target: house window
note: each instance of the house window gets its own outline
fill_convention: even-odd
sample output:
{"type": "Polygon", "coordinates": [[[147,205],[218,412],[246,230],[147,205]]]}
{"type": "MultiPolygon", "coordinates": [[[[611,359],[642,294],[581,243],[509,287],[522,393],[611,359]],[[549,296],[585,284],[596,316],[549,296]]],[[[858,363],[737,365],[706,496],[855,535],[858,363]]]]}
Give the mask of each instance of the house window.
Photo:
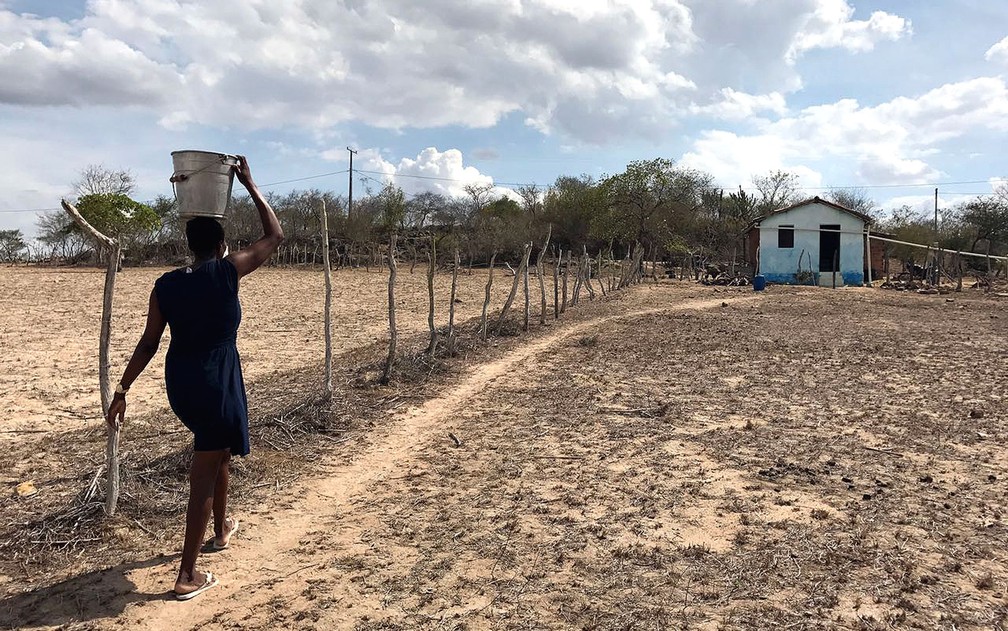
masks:
{"type": "Polygon", "coordinates": [[[794,248],[794,227],[793,226],[780,226],[778,229],[778,248],[794,248]]]}

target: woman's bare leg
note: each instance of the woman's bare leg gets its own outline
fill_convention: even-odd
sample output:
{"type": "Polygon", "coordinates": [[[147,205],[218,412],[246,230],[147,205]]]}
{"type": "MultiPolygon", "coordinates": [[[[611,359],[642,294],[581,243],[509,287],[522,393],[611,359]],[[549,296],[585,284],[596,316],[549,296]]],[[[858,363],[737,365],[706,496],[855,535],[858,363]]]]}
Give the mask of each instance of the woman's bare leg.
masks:
{"type": "Polygon", "coordinates": [[[223,459],[230,454],[227,450],[217,451],[198,451],[194,453],[190,471],[190,496],[187,510],[185,534],[179,573],[176,585],[176,592],[183,592],[202,584],[205,577],[204,573],[196,573],[195,562],[204,538],[207,524],[210,517],[217,477],[223,459]]]}
{"type": "Polygon", "coordinates": [[[221,462],[217,474],[214,490],[212,510],[214,525],[214,535],[218,540],[222,540],[226,534],[225,527],[225,522],[227,507],[227,497],[229,486],[229,466],[231,454],[228,450],[225,456],[221,462]]]}

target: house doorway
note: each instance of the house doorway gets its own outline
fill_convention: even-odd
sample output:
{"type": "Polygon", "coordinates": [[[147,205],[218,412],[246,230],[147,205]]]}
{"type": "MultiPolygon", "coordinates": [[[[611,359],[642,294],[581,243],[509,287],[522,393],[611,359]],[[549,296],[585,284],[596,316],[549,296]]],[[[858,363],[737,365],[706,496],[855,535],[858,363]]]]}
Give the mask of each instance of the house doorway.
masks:
{"type": "Polygon", "coordinates": [[[841,226],[832,224],[824,224],[820,226],[820,243],[819,272],[836,272],[840,271],[839,267],[840,255],[840,232],[841,226]]]}

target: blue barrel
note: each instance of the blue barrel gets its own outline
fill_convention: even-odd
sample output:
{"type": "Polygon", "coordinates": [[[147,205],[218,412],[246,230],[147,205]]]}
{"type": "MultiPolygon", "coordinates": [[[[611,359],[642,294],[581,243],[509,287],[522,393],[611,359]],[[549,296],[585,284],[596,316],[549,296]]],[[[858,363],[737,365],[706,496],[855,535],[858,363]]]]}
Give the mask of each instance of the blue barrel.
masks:
{"type": "Polygon", "coordinates": [[[755,275],[753,278],[753,287],[754,291],[763,291],[766,287],[766,278],[762,275],[755,275]]]}

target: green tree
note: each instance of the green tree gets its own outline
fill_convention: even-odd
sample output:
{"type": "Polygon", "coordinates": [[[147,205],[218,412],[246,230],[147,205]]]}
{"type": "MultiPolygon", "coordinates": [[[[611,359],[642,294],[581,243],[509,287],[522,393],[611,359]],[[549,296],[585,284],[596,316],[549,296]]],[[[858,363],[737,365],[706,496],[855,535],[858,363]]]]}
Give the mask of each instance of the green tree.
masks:
{"type": "Polygon", "coordinates": [[[594,230],[594,226],[604,224],[601,215],[606,212],[607,202],[604,189],[589,174],[578,177],[560,176],[546,191],[543,197],[543,208],[540,214],[540,232],[545,228],[544,224],[553,225],[552,241],[565,249],[579,249],[585,245],[594,250],[609,239],[597,235],[594,230]]]}
{"type": "Polygon", "coordinates": [[[981,196],[962,205],[959,211],[959,217],[972,230],[972,240],[969,250],[975,251],[979,241],[988,241],[992,244],[1008,242],[1008,201],[1003,200],[996,196],[981,196]]]}
{"type": "Polygon", "coordinates": [[[669,159],[658,158],[653,160],[631,162],[622,174],[606,178],[602,183],[608,203],[607,211],[600,218],[595,227],[598,235],[617,240],[628,246],[638,241],[646,247],[672,242],[676,234],[681,234],[701,207],[704,194],[712,189],[713,178],[707,173],[679,166],[669,159]]]}
{"type": "MultiPolygon", "coordinates": [[[[880,224],[880,229],[884,232],[892,233],[897,240],[926,245],[934,242],[934,226],[927,214],[905,205],[892,211],[887,219],[880,224]]],[[[887,245],[892,256],[905,262],[916,263],[924,259],[926,251],[916,247],[893,244],[887,245]]]]}
{"type": "Polygon", "coordinates": [[[386,231],[393,232],[398,232],[405,227],[406,208],[405,195],[402,189],[393,183],[388,181],[379,194],[379,204],[381,215],[381,222],[382,226],[386,231]]]}
{"type": "Polygon", "coordinates": [[[78,200],[77,207],[84,219],[100,232],[113,238],[135,239],[139,236],[147,235],[160,226],[160,219],[155,211],[150,206],[137,202],[121,193],[98,193],[83,196],[78,200]]]}

